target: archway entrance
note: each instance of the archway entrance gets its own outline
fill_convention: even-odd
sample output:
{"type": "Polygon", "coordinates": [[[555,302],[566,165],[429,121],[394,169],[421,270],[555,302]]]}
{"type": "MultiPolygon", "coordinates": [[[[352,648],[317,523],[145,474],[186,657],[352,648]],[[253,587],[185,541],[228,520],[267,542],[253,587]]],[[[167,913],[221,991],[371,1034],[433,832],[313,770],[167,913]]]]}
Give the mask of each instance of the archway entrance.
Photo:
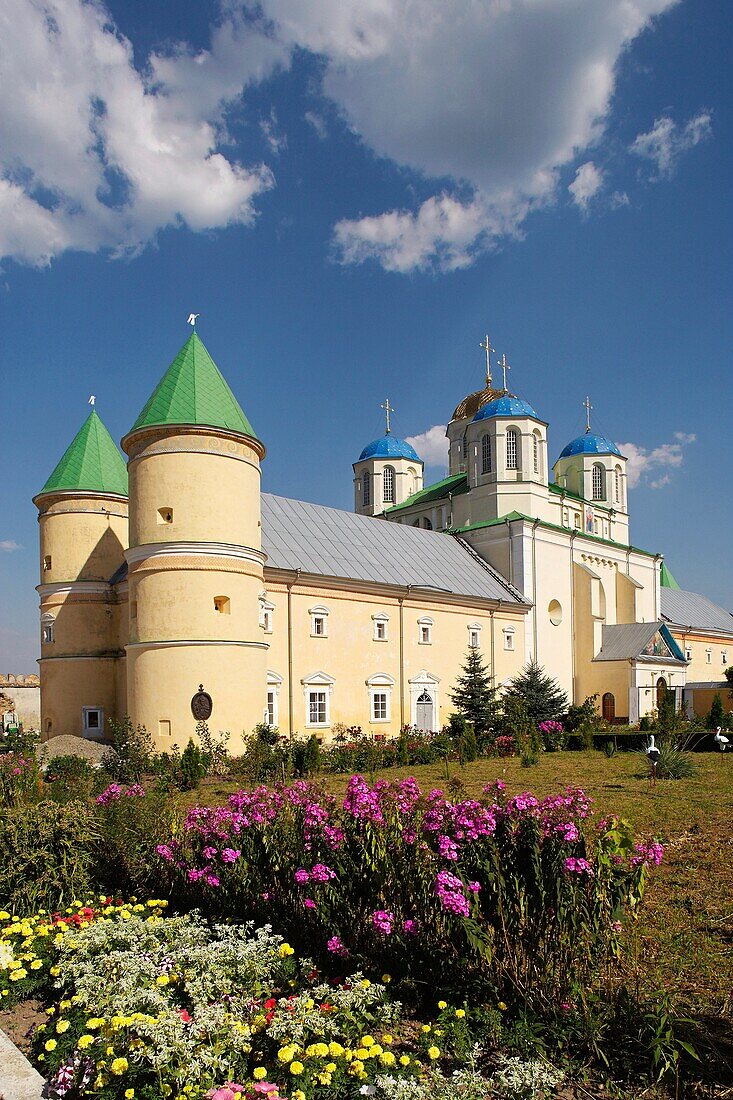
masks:
{"type": "Polygon", "coordinates": [[[664,677],[660,677],[657,681],[656,688],[656,702],[657,710],[660,710],[665,700],[668,689],[667,683],[664,677]]]}
{"type": "Polygon", "coordinates": [[[602,702],[602,716],[605,721],[610,722],[615,722],[615,697],[612,693],[608,692],[603,695],[602,702]]]}
{"type": "Polygon", "coordinates": [[[430,695],[427,691],[423,691],[417,699],[416,708],[416,724],[419,730],[433,731],[433,702],[430,695]]]}

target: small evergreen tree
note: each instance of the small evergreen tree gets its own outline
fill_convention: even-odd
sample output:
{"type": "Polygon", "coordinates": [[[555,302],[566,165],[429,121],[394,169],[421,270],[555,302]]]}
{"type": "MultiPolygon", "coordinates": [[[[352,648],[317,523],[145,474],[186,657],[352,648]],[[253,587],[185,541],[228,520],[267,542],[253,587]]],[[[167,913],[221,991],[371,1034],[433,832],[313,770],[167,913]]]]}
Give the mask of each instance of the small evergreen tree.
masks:
{"type": "Polygon", "coordinates": [[[310,775],[319,771],[321,766],[321,759],[320,744],[315,735],[311,735],[305,747],[305,751],[303,761],[303,770],[306,775],[310,775]]]}
{"type": "Polygon", "coordinates": [[[529,720],[536,727],[540,722],[550,719],[559,719],[566,711],[568,703],[566,694],[560,687],[556,680],[546,674],[541,666],[532,660],[508,686],[505,690],[503,701],[505,711],[508,701],[519,699],[524,702],[529,720]]]}
{"type": "Polygon", "coordinates": [[[708,715],[707,722],[708,729],[714,730],[725,725],[725,714],[721,694],[720,692],[716,692],[713,699],[710,711],[708,715]]]}
{"type": "Polygon", "coordinates": [[[206,767],[201,750],[190,738],[181,758],[180,763],[180,786],[182,790],[192,790],[197,789],[206,773],[206,767]]]}
{"type": "Polygon", "coordinates": [[[479,650],[473,647],[468,652],[462,673],[457,679],[454,690],[450,697],[459,714],[472,724],[475,738],[479,744],[487,740],[487,735],[498,719],[498,706],[496,698],[496,690],[479,650]]]}

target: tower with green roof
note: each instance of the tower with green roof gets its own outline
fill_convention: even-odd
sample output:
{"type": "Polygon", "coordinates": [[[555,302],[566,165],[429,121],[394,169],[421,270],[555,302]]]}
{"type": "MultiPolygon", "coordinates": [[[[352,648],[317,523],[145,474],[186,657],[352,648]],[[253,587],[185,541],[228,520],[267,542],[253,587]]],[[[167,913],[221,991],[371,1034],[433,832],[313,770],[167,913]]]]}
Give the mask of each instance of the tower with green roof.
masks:
{"type": "Polygon", "coordinates": [[[191,702],[201,683],[212,702],[211,729],[231,731],[235,736],[261,722],[265,701],[268,644],[260,621],[264,587],[260,526],[260,463],[265,451],[234,394],[195,330],[174,358],[121,443],[127,454],[131,505],[128,562],[129,640],[127,647],[127,707],[134,722],[145,725],[162,748],[185,744],[196,725],[191,702]]]}
{"type": "Polygon", "coordinates": [[[116,712],[116,668],[121,655],[119,633],[119,605],[109,580],[124,564],[124,551],[128,543],[128,489],[126,463],[94,407],[34,499],[39,512],[40,558],[41,655],[40,664],[42,733],[45,738],[59,732],[101,737],[116,712]]]}

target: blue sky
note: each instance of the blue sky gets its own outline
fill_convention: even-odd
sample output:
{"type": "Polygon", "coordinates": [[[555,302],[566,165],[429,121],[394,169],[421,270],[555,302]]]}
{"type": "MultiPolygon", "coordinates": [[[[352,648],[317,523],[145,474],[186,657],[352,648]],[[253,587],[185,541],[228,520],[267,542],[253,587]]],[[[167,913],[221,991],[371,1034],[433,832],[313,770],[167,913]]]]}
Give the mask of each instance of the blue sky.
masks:
{"type": "Polygon", "coordinates": [[[422,0],[263,0],[257,16],[238,0],[90,4],[75,0],[9,0],[0,42],[0,305],[3,412],[0,530],[0,671],[34,672],[38,653],[36,512],[31,501],[85,416],[90,392],[115,439],[122,437],[187,334],[186,314],[200,311],[199,331],[268,449],[262,481],[268,491],[350,508],[352,463],[364,445],[382,432],[384,396],[395,405],[394,431],[420,441],[434,480],[442,474],[437,442],[456,402],[482,383],[484,332],[513,365],[509,384],[548,420],[552,457],[584,426],[582,400],[590,393],[596,428],[625,446],[637,484],[630,496],[633,544],[662,553],[681,585],[733,606],[730,562],[731,124],[730,12],[725,0],[512,0],[504,5],[422,0]]]}

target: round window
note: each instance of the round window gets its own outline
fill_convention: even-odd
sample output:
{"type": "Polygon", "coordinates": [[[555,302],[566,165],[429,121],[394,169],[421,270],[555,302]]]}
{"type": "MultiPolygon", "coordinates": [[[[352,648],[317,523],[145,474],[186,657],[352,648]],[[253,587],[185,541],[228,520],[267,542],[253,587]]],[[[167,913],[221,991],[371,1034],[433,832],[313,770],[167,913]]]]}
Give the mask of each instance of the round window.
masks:
{"type": "Polygon", "coordinates": [[[562,621],[562,608],[560,603],[556,600],[552,600],[549,605],[548,612],[551,624],[556,626],[560,625],[562,621]]]}

